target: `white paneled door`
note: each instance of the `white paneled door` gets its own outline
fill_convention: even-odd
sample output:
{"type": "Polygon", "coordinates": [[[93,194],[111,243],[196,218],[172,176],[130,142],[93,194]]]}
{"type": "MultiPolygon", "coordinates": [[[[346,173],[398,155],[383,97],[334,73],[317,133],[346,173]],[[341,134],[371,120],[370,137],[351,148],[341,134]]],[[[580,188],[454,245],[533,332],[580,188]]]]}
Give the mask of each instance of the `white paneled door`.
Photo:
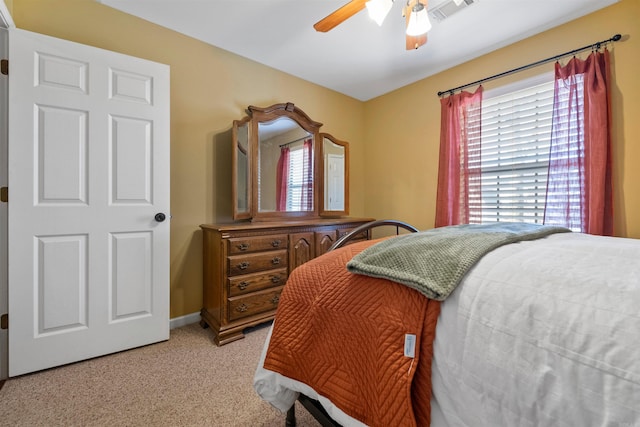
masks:
{"type": "Polygon", "coordinates": [[[9,286],[9,375],[14,376],[168,339],[169,333],[169,66],[16,29],[9,32],[9,286]]]}
{"type": "Polygon", "coordinates": [[[328,196],[328,211],[341,211],[345,210],[345,203],[344,198],[345,190],[344,186],[345,180],[345,160],[344,155],[328,154],[327,166],[328,196]]]}

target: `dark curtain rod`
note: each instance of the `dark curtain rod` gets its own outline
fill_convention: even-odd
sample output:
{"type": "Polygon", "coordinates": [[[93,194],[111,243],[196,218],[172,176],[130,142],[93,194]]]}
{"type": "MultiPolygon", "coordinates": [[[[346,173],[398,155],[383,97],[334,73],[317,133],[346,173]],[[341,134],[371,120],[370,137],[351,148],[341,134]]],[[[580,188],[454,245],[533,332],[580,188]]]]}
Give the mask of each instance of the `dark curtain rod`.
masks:
{"type": "Polygon", "coordinates": [[[288,142],[280,145],[278,146],[281,148],[299,141],[304,140],[310,137],[312,135],[309,135],[302,137],[288,142]]]}
{"type": "Polygon", "coordinates": [[[600,49],[603,44],[619,41],[621,38],[621,34],[617,34],[609,39],[598,42],[570,51],[551,57],[539,61],[504,72],[463,85],[444,91],[438,92],[438,96],[440,97],[448,93],[452,95],[455,91],[479,84],[518,72],[549,62],[590,49],[600,49]]]}

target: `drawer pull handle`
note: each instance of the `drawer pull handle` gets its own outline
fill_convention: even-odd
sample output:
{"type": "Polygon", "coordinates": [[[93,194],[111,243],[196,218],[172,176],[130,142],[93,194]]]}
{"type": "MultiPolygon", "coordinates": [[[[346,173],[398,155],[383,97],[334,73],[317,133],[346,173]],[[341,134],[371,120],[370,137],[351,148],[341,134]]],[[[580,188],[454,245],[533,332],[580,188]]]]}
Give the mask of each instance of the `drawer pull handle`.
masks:
{"type": "Polygon", "coordinates": [[[241,312],[241,313],[246,311],[248,310],[248,306],[244,303],[236,307],[236,311],[241,312]]]}
{"type": "Polygon", "coordinates": [[[245,251],[249,249],[250,245],[248,243],[244,243],[244,242],[238,245],[237,244],[237,248],[241,251],[245,251]]]}
{"type": "Polygon", "coordinates": [[[246,262],[242,262],[236,266],[241,270],[246,270],[249,266],[249,262],[244,261],[246,262]]]}
{"type": "Polygon", "coordinates": [[[274,257],[271,262],[272,262],[273,265],[277,265],[280,264],[281,258],[279,257],[274,257]]]}
{"type": "Polygon", "coordinates": [[[273,246],[271,247],[278,248],[280,246],[281,242],[281,240],[273,240],[271,244],[273,246]]]}
{"type": "Polygon", "coordinates": [[[274,296],[271,300],[272,304],[274,304],[275,305],[279,303],[279,299],[280,297],[281,296],[278,295],[274,296]]]}
{"type": "Polygon", "coordinates": [[[275,284],[280,282],[281,281],[281,277],[279,276],[272,276],[271,278],[271,282],[275,284]]]}
{"type": "Polygon", "coordinates": [[[244,281],[238,284],[238,288],[241,290],[245,290],[249,285],[251,283],[244,281]]]}

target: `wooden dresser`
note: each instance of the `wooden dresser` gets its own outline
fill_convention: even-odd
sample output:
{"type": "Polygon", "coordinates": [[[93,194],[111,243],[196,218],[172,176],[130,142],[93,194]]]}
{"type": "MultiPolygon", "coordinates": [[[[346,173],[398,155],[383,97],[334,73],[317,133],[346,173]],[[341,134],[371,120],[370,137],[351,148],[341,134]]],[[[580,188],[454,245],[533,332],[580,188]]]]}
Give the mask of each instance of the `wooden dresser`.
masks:
{"type": "MultiPolygon", "coordinates": [[[[203,224],[203,261],[204,271],[203,296],[204,306],[201,312],[201,325],[213,329],[215,344],[222,345],[243,338],[244,329],[273,319],[283,287],[290,272],[298,266],[324,253],[339,238],[361,224],[372,221],[372,218],[338,218],[334,219],[319,219],[299,221],[220,224],[203,224]]],[[[361,239],[371,238],[365,231],[361,239]]]]}

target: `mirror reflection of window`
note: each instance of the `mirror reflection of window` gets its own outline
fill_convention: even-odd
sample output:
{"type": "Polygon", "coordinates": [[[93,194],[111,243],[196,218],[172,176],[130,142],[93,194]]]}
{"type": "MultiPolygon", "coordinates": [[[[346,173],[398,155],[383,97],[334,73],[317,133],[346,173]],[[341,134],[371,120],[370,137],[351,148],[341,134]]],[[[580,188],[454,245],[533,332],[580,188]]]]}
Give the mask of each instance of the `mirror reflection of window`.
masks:
{"type": "Polygon", "coordinates": [[[290,212],[313,211],[313,137],[294,121],[288,118],[279,118],[270,122],[259,122],[258,167],[258,206],[260,212],[290,212]]]}
{"type": "Polygon", "coordinates": [[[289,148],[288,166],[286,186],[281,190],[286,195],[286,199],[284,207],[286,211],[292,212],[313,210],[313,159],[311,139],[306,139],[303,144],[293,148],[289,148]]]}

